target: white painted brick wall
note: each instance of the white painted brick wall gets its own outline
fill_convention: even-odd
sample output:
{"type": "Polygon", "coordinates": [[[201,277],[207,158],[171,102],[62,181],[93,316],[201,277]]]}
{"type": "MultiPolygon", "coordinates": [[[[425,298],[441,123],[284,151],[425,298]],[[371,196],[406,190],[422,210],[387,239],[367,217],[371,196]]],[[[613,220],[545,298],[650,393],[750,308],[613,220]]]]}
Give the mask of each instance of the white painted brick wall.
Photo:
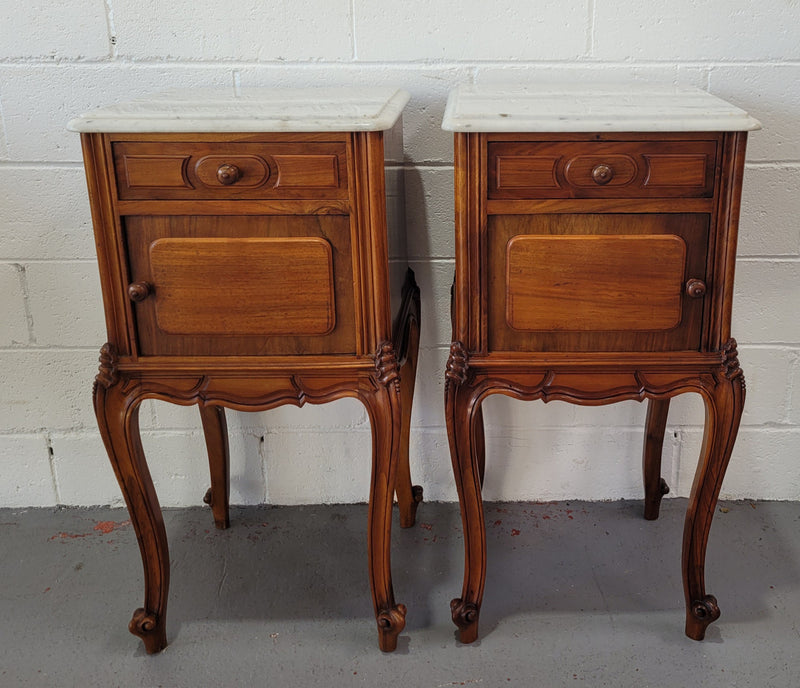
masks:
{"type": "Polygon", "coordinates": [[[22,266],[11,263],[0,264],[0,293],[3,297],[0,301],[0,346],[23,346],[29,343],[29,332],[23,287],[24,275],[22,266]]]}
{"type": "MultiPolygon", "coordinates": [[[[63,128],[69,118],[88,109],[167,88],[205,86],[399,85],[413,94],[403,118],[408,251],[422,290],[423,334],[411,446],[414,480],[424,485],[427,499],[455,500],[443,414],[443,372],[450,338],[449,293],[453,270],[453,137],[439,128],[449,88],[459,82],[644,80],[701,86],[745,108],[762,121],[766,129],[750,136],[733,322],[749,387],[743,424],[723,490],[727,497],[800,499],[800,318],[800,65],[800,2],[769,0],[756,4],[741,0],[680,0],[667,6],[626,0],[458,1],[387,3],[370,0],[186,1],[80,0],[72,3],[0,1],[0,154],[0,506],[122,503],[99,436],[91,407],[91,386],[104,334],[90,219],[78,137],[63,128]]],[[[489,499],[640,498],[640,457],[645,406],[632,402],[597,408],[521,402],[495,396],[485,403],[488,448],[486,494],[489,499]]],[[[232,500],[241,503],[291,503],[359,501],[367,499],[370,438],[366,414],[358,401],[344,400],[322,407],[286,407],[261,414],[228,413],[231,434],[232,500]]],[[[207,485],[207,462],[197,410],[148,401],[141,410],[142,436],[163,505],[198,504],[207,485]]],[[[663,468],[676,496],[688,494],[702,438],[703,407],[698,395],[686,395],[672,402],[663,468]]]]}

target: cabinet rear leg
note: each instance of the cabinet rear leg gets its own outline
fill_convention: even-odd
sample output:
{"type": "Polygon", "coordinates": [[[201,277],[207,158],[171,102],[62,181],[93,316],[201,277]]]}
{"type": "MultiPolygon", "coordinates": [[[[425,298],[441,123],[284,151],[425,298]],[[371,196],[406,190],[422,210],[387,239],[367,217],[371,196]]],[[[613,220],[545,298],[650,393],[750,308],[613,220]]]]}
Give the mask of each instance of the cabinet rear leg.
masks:
{"type": "Polygon", "coordinates": [[[220,406],[206,406],[200,405],[199,409],[207,448],[210,472],[211,486],[204,497],[204,502],[211,506],[215,524],[218,529],[225,529],[229,527],[229,491],[230,479],[228,433],[224,408],[220,406]]]}
{"type": "Polygon", "coordinates": [[[420,300],[419,289],[415,283],[413,271],[408,270],[403,291],[403,298],[398,318],[394,325],[395,335],[395,350],[405,353],[405,361],[400,371],[400,386],[401,420],[399,454],[397,464],[397,475],[395,487],[399,509],[401,528],[409,528],[414,525],[418,504],[423,500],[423,487],[412,484],[409,460],[410,426],[419,348],[420,326],[420,300]]]}
{"type": "Polygon", "coordinates": [[[664,439],[670,400],[651,398],[648,403],[643,454],[643,474],[645,498],[644,509],[644,518],[648,520],[658,519],[662,497],[669,492],[669,487],[661,475],[661,469],[664,439]]]}

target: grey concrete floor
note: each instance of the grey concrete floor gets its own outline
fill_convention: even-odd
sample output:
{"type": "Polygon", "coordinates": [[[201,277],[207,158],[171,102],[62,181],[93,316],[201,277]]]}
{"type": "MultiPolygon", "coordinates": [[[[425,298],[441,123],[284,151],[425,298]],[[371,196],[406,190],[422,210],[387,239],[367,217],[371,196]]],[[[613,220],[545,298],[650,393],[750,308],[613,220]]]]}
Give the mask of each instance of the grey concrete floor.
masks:
{"type": "Polygon", "coordinates": [[[665,500],[659,521],[645,522],[638,502],[590,503],[583,502],[487,504],[489,567],[479,641],[468,647],[457,642],[449,614],[449,600],[460,593],[463,559],[460,519],[455,504],[422,503],[414,529],[393,531],[393,573],[397,600],[409,606],[407,625],[395,654],[379,652],[366,575],[365,505],[233,508],[230,530],[216,531],[207,508],[165,511],[172,563],[167,650],[147,657],[139,640],[126,631],[130,614],[142,601],[142,572],[136,540],[125,511],[105,508],[0,510],[2,640],[0,644],[0,686],[280,686],[392,686],[441,688],[447,686],[726,686],[800,686],[800,503],[722,503],[712,528],[706,573],[708,591],[717,596],[723,614],[700,643],[686,639],[679,558],[685,500],[665,500]]]}

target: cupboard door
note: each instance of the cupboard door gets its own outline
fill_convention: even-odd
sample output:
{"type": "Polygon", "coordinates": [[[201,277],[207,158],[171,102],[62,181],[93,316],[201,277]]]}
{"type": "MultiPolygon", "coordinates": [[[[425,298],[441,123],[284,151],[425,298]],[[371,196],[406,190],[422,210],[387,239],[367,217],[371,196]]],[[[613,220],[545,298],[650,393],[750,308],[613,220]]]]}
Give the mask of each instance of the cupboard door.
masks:
{"type": "Polygon", "coordinates": [[[158,285],[153,294],[156,326],[165,333],[182,335],[250,335],[257,333],[267,336],[282,335],[327,335],[334,327],[334,301],[332,252],[329,242],[319,237],[296,238],[217,238],[163,238],[149,244],[148,258],[154,285],[158,285]]]}
{"type": "Polygon", "coordinates": [[[345,216],[131,216],[123,219],[130,266],[129,296],[134,302],[136,339],[140,355],[243,355],[347,353],[355,352],[355,321],[349,217],[345,216]]]}
{"type": "Polygon", "coordinates": [[[488,343],[490,351],[623,351],[698,350],[701,344],[709,218],[701,214],[554,214],[546,215],[489,216],[488,224],[489,261],[488,270],[488,343]]]}

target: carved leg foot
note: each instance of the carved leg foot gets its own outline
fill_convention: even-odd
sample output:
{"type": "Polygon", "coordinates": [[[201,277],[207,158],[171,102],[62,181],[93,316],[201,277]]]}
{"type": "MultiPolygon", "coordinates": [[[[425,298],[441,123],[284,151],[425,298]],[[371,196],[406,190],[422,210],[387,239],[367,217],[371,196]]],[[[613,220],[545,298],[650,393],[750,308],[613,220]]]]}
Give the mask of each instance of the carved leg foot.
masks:
{"type": "Polygon", "coordinates": [[[459,629],[459,639],[461,643],[468,644],[477,640],[478,634],[479,607],[472,603],[464,602],[460,597],[452,600],[450,604],[452,619],[455,624],[459,629]]]}
{"type": "Polygon", "coordinates": [[[144,606],[136,611],[129,626],[130,631],[142,638],[148,653],[158,652],[166,646],[165,626],[169,583],[169,552],[162,514],[142,448],[138,421],[139,407],[142,397],[137,382],[120,377],[116,371],[114,350],[107,344],[101,351],[101,364],[94,388],[94,406],[100,432],[128,508],[132,524],[137,536],[144,569],[144,606]]]}
{"type": "Polygon", "coordinates": [[[409,462],[409,449],[411,416],[417,366],[419,344],[420,300],[419,289],[416,284],[413,271],[409,269],[403,289],[402,305],[394,326],[395,350],[405,357],[405,361],[400,371],[401,420],[399,454],[397,464],[397,476],[395,488],[400,514],[400,527],[409,528],[414,526],[417,508],[423,497],[423,488],[412,484],[409,462]]]}
{"type": "Polygon", "coordinates": [[[396,648],[398,635],[405,626],[406,607],[395,603],[392,584],[390,559],[391,539],[391,520],[400,441],[401,407],[398,367],[392,344],[385,341],[375,355],[376,367],[374,376],[362,384],[361,397],[367,409],[372,429],[373,458],[369,504],[368,535],[368,551],[370,582],[381,650],[389,652],[396,648]]]}
{"type": "Polygon", "coordinates": [[[157,615],[148,612],[143,608],[139,608],[134,611],[133,616],[129,624],[129,631],[133,634],[141,638],[148,654],[154,654],[159,652],[167,646],[165,625],[161,623],[157,615]]]}
{"type": "Polygon", "coordinates": [[[405,619],[407,611],[406,605],[399,604],[390,609],[382,611],[376,616],[379,634],[379,647],[384,652],[391,652],[395,650],[397,646],[397,639],[400,633],[405,628],[405,619]]]}
{"type": "Polygon", "coordinates": [[[723,366],[705,390],[706,419],[703,446],[689,500],[685,522],[682,558],[686,607],[686,636],[696,640],[703,640],[707,626],[721,616],[715,597],[706,594],[704,576],[705,559],[708,537],[722,482],[733,448],[742,414],[745,395],[744,377],[738,363],[735,339],[725,345],[723,366]]]}
{"type": "Polygon", "coordinates": [[[227,427],[224,408],[220,406],[204,406],[199,406],[203,429],[207,447],[211,480],[211,486],[204,497],[203,501],[211,506],[215,524],[218,529],[225,529],[229,527],[229,452],[227,427]]]}
{"type": "Polygon", "coordinates": [[[445,404],[447,428],[454,474],[459,497],[465,544],[465,571],[461,597],[450,604],[453,620],[459,628],[461,642],[472,643],[478,637],[478,617],[484,589],[486,566],[486,539],[481,490],[482,476],[480,450],[482,430],[477,427],[481,416],[476,392],[470,387],[467,355],[459,341],[452,345],[447,367],[445,389],[445,404]]]}
{"type": "Polygon", "coordinates": [[[666,482],[661,476],[661,469],[663,444],[670,401],[669,399],[649,399],[648,406],[643,455],[643,473],[645,497],[644,512],[644,518],[648,520],[658,519],[662,497],[670,491],[666,482]]]}
{"type": "Polygon", "coordinates": [[[703,640],[706,629],[709,625],[720,617],[720,612],[716,598],[712,595],[705,595],[703,599],[694,601],[691,606],[687,611],[685,632],[688,637],[695,640],[703,640]]]}

